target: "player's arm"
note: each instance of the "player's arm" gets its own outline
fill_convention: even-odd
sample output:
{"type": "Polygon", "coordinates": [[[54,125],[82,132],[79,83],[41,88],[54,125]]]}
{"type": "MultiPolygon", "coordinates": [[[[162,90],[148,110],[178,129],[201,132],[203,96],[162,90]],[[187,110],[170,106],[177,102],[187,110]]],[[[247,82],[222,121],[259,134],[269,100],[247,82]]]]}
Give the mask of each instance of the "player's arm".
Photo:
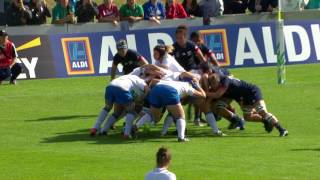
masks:
{"type": "Polygon", "coordinates": [[[207,94],[208,90],[209,91],[208,76],[208,74],[204,74],[201,76],[200,83],[201,86],[207,94]]]}
{"type": "Polygon", "coordinates": [[[197,58],[201,61],[200,63],[206,62],[206,60],[204,56],[199,47],[196,46],[195,49],[195,54],[197,58]]]}
{"type": "Polygon", "coordinates": [[[219,64],[214,52],[213,52],[210,50],[208,54],[208,58],[211,63],[215,66],[218,66],[219,68],[219,64]]]}
{"type": "Polygon", "coordinates": [[[117,64],[116,65],[113,61],[111,72],[111,79],[112,81],[115,77],[116,76],[117,64]]]}
{"type": "Polygon", "coordinates": [[[216,91],[212,92],[206,92],[208,98],[214,99],[218,99],[222,97],[226,91],[227,89],[228,88],[224,86],[220,86],[216,91]]]}
{"type": "Polygon", "coordinates": [[[186,71],[184,72],[183,72],[179,75],[180,79],[188,79],[197,80],[196,76],[195,76],[191,73],[186,71]]]}
{"type": "Polygon", "coordinates": [[[195,90],[193,94],[194,97],[206,98],[206,94],[205,92],[201,87],[198,81],[193,81],[193,84],[192,85],[195,90]]]}
{"type": "Polygon", "coordinates": [[[147,60],[142,56],[140,56],[142,55],[138,56],[139,65],[142,66],[149,64],[147,60]]]}
{"type": "Polygon", "coordinates": [[[17,62],[17,58],[18,56],[14,43],[13,45],[12,54],[12,64],[11,62],[10,68],[17,62]]]}

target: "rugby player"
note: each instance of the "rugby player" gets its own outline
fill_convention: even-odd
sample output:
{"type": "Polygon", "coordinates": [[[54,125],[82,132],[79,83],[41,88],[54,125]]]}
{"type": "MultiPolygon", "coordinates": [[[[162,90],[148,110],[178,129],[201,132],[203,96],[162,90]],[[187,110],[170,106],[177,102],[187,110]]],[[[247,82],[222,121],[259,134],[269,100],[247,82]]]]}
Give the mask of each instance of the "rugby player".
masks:
{"type": "MultiPolygon", "coordinates": [[[[244,118],[246,121],[259,122],[263,122],[265,129],[268,133],[272,132],[274,126],[277,128],[280,134],[280,137],[286,136],[289,134],[287,130],[281,126],[278,120],[274,115],[267,111],[266,105],[263,99],[261,91],[259,87],[253,84],[245,82],[245,81],[216,74],[211,74],[208,79],[208,82],[211,92],[206,94],[207,96],[215,99],[224,98],[235,100],[240,106],[243,112],[244,118]]],[[[221,113],[221,109],[222,109],[226,112],[228,111],[227,108],[221,108],[219,109],[218,114],[224,117],[226,113],[221,113]]],[[[223,107],[223,104],[219,105],[223,107]]],[[[230,118],[229,116],[225,118],[230,118]]]]}
{"type": "Polygon", "coordinates": [[[125,75],[111,81],[110,84],[106,87],[105,96],[105,106],[100,113],[97,119],[95,124],[89,133],[93,136],[97,135],[99,129],[101,134],[106,134],[110,127],[116,122],[124,111],[126,115],[125,120],[126,124],[125,125],[124,138],[129,138],[131,134],[132,125],[136,115],[135,110],[135,106],[134,102],[139,100],[144,99],[149,90],[149,88],[145,81],[139,77],[134,75],[125,75]],[[109,118],[101,131],[100,127],[109,113],[112,109],[114,110],[113,114],[109,118]]]}
{"type": "MultiPolygon", "coordinates": [[[[178,134],[178,142],[182,142],[189,141],[185,136],[185,127],[186,129],[185,115],[182,104],[180,99],[190,96],[202,98],[206,98],[205,92],[201,88],[198,82],[194,82],[193,88],[188,82],[170,81],[160,80],[154,79],[150,85],[152,87],[148,96],[148,100],[150,104],[150,113],[145,114],[138,122],[142,122],[139,125],[152,121],[158,122],[160,120],[162,113],[162,108],[166,108],[168,111],[176,121],[176,123],[178,134]]],[[[139,126],[135,127],[139,129],[139,126]]],[[[135,128],[134,131],[138,131],[135,128]]]]}
{"type": "Polygon", "coordinates": [[[117,42],[117,54],[114,56],[113,61],[111,73],[111,79],[112,81],[115,77],[118,64],[122,64],[123,68],[124,75],[126,75],[133,71],[135,68],[148,64],[148,61],[141,55],[137,52],[131,49],[128,49],[127,43],[125,40],[121,40],[117,42]]]}

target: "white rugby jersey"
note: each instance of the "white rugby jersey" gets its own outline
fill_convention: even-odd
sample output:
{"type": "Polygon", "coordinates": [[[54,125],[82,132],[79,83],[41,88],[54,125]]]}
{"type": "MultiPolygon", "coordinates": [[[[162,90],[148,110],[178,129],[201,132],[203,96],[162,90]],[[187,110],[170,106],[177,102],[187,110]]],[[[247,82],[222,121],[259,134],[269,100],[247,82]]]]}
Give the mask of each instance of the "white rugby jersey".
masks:
{"type": "Polygon", "coordinates": [[[173,81],[159,80],[161,81],[157,84],[160,85],[167,85],[174,88],[175,89],[176,89],[181,99],[182,98],[183,98],[187,96],[193,96],[193,95],[195,91],[195,89],[188,83],[187,82],[173,81]]]}
{"type": "Polygon", "coordinates": [[[110,86],[114,86],[119,87],[124,90],[127,91],[131,92],[134,98],[141,96],[144,94],[144,87],[147,86],[146,82],[142,79],[139,77],[135,75],[123,75],[111,81],[110,86]]]}
{"type": "Polygon", "coordinates": [[[157,168],[152,171],[150,171],[147,175],[146,173],[145,180],[176,180],[176,175],[173,173],[169,171],[165,168],[157,168]]]}
{"type": "Polygon", "coordinates": [[[168,54],[166,54],[163,58],[162,62],[158,61],[156,59],[155,64],[156,65],[162,67],[163,65],[169,68],[167,69],[174,72],[184,72],[185,70],[175,59],[174,57],[168,54]]]}

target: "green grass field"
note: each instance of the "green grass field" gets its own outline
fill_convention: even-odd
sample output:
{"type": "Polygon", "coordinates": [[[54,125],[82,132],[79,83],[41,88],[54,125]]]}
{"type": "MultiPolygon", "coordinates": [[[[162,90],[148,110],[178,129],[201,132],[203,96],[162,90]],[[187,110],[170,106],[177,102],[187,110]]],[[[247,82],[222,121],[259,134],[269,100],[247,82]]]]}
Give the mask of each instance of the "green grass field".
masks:
{"type": "Polygon", "coordinates": [[[320,65],[287,66],[287,84],[281,87],[276,84],[276,67],[259,68],[233,69],[233,74],[240,78],[257,84],[262,88],[269,111],[278,116],[282,123],[289,131],[290,135],[284,138],[279,138],[276,130],[271,134],[266,134],[261,124],[247,123],[247,129],[243,132],[226,130],[227,122],[223,120],[219,122],[219,126],[230,136],[224,137],[210,137],[210,127],[196,127],[190,122],[187,127],[191,142],[178,144],[175,135],[164,138],[158,138],[160,125],[149,133],[141,132],[139,140],[121,140],[120,135],[120,128],[123,121],[119,122],[117,130],[112,132],[109,137],[89,137],[88,130],[93,124],[104,102],[104,88],[108,82],[106,77],[101,77],[37,80],[20,81],[18,86],[0,85],[0,179],[83,179],[126,180],[143,179],[144,175],[155,166],[155,153],[160,146],[164,145],[169,147],[173,154],[171,170],[176,173],[178,179],[184,180],[243,179],[320,179],[319,169],[320,165],[320,103],[320,87],[319,72],[320,65]]]}

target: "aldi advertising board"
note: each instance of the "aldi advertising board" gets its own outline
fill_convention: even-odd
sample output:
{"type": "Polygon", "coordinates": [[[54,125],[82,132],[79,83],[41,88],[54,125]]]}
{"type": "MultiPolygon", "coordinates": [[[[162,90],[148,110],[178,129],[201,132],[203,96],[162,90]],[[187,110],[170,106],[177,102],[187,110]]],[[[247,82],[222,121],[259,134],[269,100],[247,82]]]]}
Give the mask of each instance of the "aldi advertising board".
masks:
{"type": "MultiPolygon", "coordinates": [[[[39,42],[33,42],[33,45],[18,52],[20,56],[20,62],[29,67],[31,71],[25,74],[24,78],[46,78],[63,77],[86,76],[108,75],[111,70],[112,61],[113,57],[116,53],[116,41],[123,39],[127,40],[129,48],[135,49],[151,62],[152,58],[153,47],[158,43],[171,44],[174,42],[174,36],[175,28],[165,28],[163,29],[155,29],[124,31],[93,33],[65,34],[59,34],[37,37],[15,36],[11,37],[18,47],[24,41],[40,38],[42,45],[33,46],[39,42]],[[31,70],[34,65],[34,72],[31,70]]],[[[267,23],[255,23],[226,25],[208,26],[190,27],[190,31],[199,31],[203,38],[205,43],[215,52],[220,63],[224,66],[232,68],[243,67],[254,67],[276,65],[277,60],[276,51],[276,23],[271,21],[267,23]]],[[[320,20],[309,21],[287,21],[284,27],[284,31],[286,50],[286,64],[303,64],[316,63],[320,62],[320,20]]],[[[118,71],[121,73],[121,66],[118,71]]]]}

